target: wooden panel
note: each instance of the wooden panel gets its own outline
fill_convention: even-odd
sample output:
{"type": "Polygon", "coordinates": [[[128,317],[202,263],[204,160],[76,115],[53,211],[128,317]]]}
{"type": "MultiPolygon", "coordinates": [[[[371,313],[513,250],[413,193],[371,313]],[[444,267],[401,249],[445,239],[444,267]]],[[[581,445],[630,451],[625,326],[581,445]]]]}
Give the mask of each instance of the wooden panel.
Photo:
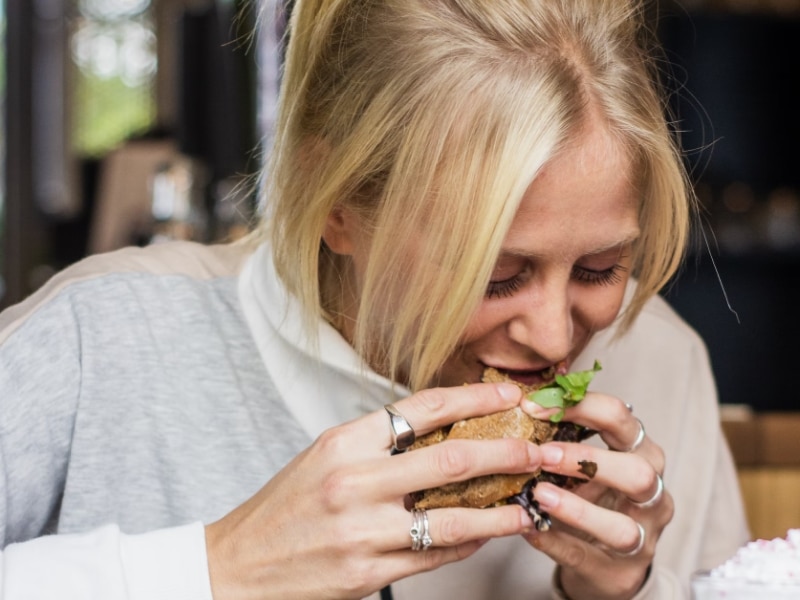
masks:
{"type": "Polygon", "coordinates": [[[764,467],[739,467],[739,479],[753,539],[771,539],[777,537],[784,537],[788,529],[800,527],[800,468],[764,467]]]}

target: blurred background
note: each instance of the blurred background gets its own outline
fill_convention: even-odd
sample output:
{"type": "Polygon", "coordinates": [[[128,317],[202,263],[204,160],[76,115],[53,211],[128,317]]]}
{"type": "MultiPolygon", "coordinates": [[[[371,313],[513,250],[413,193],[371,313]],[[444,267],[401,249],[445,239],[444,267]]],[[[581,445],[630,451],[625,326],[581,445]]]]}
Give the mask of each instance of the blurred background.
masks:
{"type": "Polygon", "coordinates": [[[224,240],[241,235],[254,210],[253,188],[265,142],[271,131],[280,57],[278,39],[284,22],[283,7],[278,0],[251,2],[239,0],[0,0],[0,21],[3,37],[0,78],[4,116],[0,145],[4,157],[0,201],[0,306],[12,305],[40,286],[53,272],[89,254],[133,244],[143,245],[167,239],[224,240]],[[264,27],[256,29],[258,14],[264,13],[264,27]]]}
{"type": "MultiPolygon", "coordinates": [[[[91,253],[174,238],[219,241],[241,236],[255,208],[253,186],[271,130],[281,53],[279,41],[289,6],[285,0],[0,0],[0,98],[4,114],[0,131],[0,308],[18,302],[42,284],[53,272],[91,253]],[[267,26],[255,29],[259,10],[267,26]]],[[[800,102],[800,0],[664,0],[649,4],[649,17],[664,47],[663,72],[692,177],[703,208],[692,251],[681,275],[665,292],[666,297],[707,340],[723,404],[750,405],[755,411],[792,410],[798,405],[783,378],[799,371],[800,293],[793,284],[800,271],[800,102]]]]}
{"type": "MultiPolygon", "coordinates": [[[[281,54],[280,42],[291,0],[0,0],[0,100],[4,114],[0,131],[0,309],[17,302],[35,290],[56,271],[92,253],[172,239],[223,241],[242,236],[256,209],[254,185],[273,124],[281,54]]],[[[800,0],[664,0],[648,3],[648,15],[663,46],[662,74],[670,94],[670,108],[702,208],[691,251],[683,270],[663,295],[706,340],[718,382],[723,419],[739,467],[755,535],[783,535],[787,524],[800,525],[800,505],[776,504],[778,498],[800,495],[800,415],[792,378],[800,373],[800,292],[796,283],[800,266],[800,0]]]]}

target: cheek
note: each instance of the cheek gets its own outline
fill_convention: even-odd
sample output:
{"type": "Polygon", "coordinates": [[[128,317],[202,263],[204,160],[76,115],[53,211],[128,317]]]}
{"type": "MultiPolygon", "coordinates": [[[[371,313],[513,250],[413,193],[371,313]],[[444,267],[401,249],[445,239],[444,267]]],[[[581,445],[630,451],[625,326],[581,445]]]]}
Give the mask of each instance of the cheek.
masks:
{"type": "Polygon", "coordinates": [[[588,288],[584,286],[573,294],[573,318],[578,321],[577,325],[595,332],[604,329],[612,324],[618,315],[622,305],[626,287],[622,282],[613,286],[588,288]]]}

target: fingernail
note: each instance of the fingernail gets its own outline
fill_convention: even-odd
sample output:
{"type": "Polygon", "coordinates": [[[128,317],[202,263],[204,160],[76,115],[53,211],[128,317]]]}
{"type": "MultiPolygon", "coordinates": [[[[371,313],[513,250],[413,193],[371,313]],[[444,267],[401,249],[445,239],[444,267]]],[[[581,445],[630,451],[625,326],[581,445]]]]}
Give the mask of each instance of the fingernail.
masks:
{"type": "Polygon", "coordinates": [[[558,408],[545,408],[532,401],[526,401],[521,404],[521,407],[524,412],[533,417],[542,420],[547,420],[552,416],[558,413],[560,409],[558,408]]]}
{"type": "Polygon", "coordinates": [[[515,385],[506,383],[496,384],[496,389],[501,397],[506,400],[518,400],[521,394],[521,390],[515,385]]]}
{"type": "Polygon", "coordinates": [[[560,464],[564,456],[564,452],[562,448],[558,446],[550,445],[547,444],[540,447],[542,462],[543,465],[550,466],[560,464]]]}
{"type": "Polygon", "coordinates": [[[551,510],[559,505],[559,495],[554,491],[545,487],[536,487],[534,495],[534,499],[538,502],[540,507],[546,510],[551,510]]]}

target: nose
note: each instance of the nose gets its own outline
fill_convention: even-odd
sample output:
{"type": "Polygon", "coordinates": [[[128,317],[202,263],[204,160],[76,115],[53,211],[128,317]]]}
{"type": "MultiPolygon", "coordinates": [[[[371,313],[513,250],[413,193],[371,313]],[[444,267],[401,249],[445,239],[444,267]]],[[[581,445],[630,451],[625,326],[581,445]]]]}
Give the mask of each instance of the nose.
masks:
{"type": "Polygon", "coordinates": [[[524,294],[520,294],[514,315],[509,320],[507,326],[508,335],[515,342],[529,349],[540,358],[555,363],[567,357],[571,351],[574,325],[567,283],[554,279],[530,286],[524,294]]]}

